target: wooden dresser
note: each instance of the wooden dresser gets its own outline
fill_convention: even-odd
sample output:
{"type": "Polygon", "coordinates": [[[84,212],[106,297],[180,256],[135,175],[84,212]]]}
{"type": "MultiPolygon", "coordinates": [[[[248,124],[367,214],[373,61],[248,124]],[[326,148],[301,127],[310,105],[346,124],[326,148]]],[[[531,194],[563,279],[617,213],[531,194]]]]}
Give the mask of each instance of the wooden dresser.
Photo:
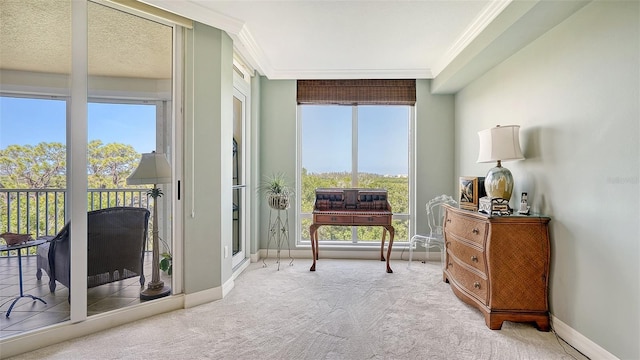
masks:
{"type": "Polygon", "coordinates": [[[446,265],[443,276],[443,280],[450,283],[452,290],[460,299],[477,308],[484,314],[486,325],[491,329],[497,330],[501,328],[503,321],[524,322],[534,322],[540,331],[549,331],[548,286],[550,250],[548,228],[549,218],[533,215],[490,216],[462,209],[446,206],[444,225],[446,252],[446,265]]]}

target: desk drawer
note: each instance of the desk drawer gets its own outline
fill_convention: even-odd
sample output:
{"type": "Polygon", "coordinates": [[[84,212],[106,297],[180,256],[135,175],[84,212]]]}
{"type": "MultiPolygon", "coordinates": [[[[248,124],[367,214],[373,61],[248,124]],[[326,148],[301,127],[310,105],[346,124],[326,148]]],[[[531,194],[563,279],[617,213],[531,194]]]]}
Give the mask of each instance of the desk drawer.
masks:
{"type": "Polygon", "coordinates": [[[353,224],[353,216],[347,215],[314,215],[314,222],[317,224],[353,224]]]}
{"type": "Polygon", "coordinates": [[[361,225],[371,224],[374,225],[384,225],[389,224],[390,216],[354,216],[353,219],[354,223],[361,225]]]}

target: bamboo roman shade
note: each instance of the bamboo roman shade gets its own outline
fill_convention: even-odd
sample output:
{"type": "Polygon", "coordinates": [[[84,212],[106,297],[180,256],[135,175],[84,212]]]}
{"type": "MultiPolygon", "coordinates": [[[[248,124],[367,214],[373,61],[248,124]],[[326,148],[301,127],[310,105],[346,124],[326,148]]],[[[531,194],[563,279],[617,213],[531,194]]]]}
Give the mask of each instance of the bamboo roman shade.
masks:
{"type": "Polygon", "coordinates": [[[403,79],[399,80],[297,80],[297,104],[328,104],[351,105],[415,105],[416,99],[416,81],[413,79],[403,79]]]}

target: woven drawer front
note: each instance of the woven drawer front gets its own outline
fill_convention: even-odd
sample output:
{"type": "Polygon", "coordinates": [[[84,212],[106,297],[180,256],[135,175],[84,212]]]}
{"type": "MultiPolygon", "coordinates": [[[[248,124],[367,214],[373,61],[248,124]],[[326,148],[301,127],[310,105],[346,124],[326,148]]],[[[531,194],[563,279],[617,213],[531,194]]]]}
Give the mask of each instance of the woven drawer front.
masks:
{"type": "Polygon", "coordinates": [[[314,223],[329,224],[352,224],[353,222],[353,216],[337,215],[315,215],[315,218],[314,223]]]}
{"type": "Polygon", "coordinates": [[[461,261],[470,266],[476,269],[486,275],[487,271],[486,268],[485,255],[483,251],[479,249],[469,246],[457,241],[450,236],[446,244],[448,250],[453,254],[461,261]]]}
{"type": "Polygon", "coordinates": [[[476,243],[480,246],[484,246],[484,243],[486,231],[486,222],[462,216],[452,212],[447,212],[447,219],[445,223],[445,230],[459,237],[470,241],[476,243]]]}
{"type": "Polygon", "coordinates": [[[355,223],[362,224],[389,224],[390,217],[388,216],[354,216],[353,219],[355,223]]]}
{"type": "Polygon", "coordinates": [[[459,260],[453,256],[449,256],[449,262],[447,265],[447,270],[452,275],[449,280],[454,282],[471,294],[486,305],[488,296],[488,281],[479,275],[465,268],[459,260]]]}

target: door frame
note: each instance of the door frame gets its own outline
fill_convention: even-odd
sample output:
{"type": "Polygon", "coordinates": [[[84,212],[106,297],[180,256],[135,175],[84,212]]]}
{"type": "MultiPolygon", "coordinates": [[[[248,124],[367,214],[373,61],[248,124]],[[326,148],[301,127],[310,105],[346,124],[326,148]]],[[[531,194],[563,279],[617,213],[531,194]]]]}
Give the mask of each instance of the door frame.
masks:
{"type": "Polygon", "coordinates": [[[247,189],[250,177],[250,170],[248,165],[251,164],[249,148],[250,141],[249,134],[250,112],[251,108],[250,97],[251,92],[250,79],[245,73],[237,70],[240,67],[234,66],[233,85],[233,96],[241,101],[242,105],[242,116],[240,129],[241,141],[238,142],[238,152],[239,192],[239,223],[240,251],[232,256],[232,269],[236,268],[249,258],[250,248],[249,236],[250,232],[250,222],[248,208],[250,201],[250,194],[247,189]]]}

